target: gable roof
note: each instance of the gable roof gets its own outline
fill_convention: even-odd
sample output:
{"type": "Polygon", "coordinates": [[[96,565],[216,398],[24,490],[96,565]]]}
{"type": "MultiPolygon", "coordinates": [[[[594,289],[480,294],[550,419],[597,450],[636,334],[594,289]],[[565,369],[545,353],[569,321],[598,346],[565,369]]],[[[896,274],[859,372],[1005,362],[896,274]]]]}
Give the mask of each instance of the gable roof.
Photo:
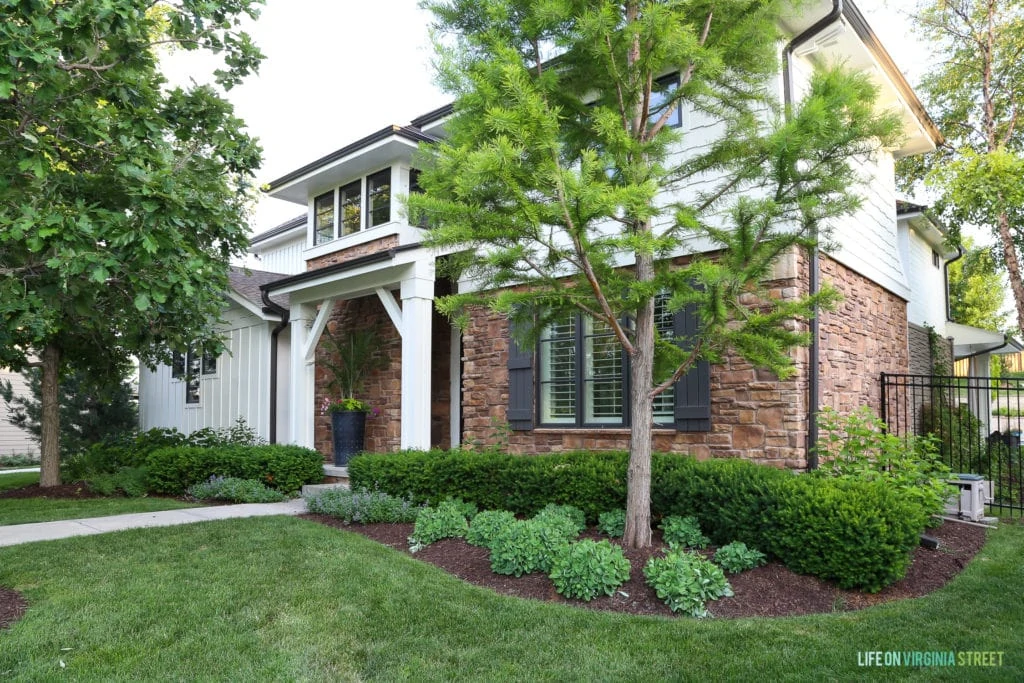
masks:
{"type": "Polygon", "coordinates": [[[308,216],[304,213],[254,236],[250,240],[250,246],[255,246],[261,243],[272,239],[299,227],[304,227],[308,216]]]}
{"type": "MultiPolygon", "coordinates": [[[[238,302],[254,312],[264,312],[265,304],[262,297],[261,287],[289,277],[289,275],[232,266],[229,273],[229,279],[231,290],[244,301],[238,302]]],[[[272,302],[285,309],[289,308],[289,295],[278,295],[274,297],[270,297],[272,302]]]]}

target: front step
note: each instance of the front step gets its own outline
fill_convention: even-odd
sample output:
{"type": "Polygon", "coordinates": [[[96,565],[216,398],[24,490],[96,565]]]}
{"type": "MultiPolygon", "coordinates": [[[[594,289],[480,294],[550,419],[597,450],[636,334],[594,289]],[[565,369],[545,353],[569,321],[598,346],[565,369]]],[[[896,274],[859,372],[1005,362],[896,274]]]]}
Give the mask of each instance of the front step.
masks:
{"type": "Polygon", "coordinates": [[[347,467],[342,467],[326,464],[323,466],[325,483],[319,484],[303,485],[301,492],[303,497],[322,491],[335,488],[349,489],[347,467]]]}

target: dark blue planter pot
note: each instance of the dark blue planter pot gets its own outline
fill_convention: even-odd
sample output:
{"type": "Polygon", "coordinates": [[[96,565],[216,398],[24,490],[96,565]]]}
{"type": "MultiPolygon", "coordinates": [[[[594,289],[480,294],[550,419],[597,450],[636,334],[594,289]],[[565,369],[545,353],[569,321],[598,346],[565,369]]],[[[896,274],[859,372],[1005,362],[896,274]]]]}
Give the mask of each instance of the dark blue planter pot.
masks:
{"type": "Polygon", "coordinates": [[[334,459],[335,466],[346,466],[351,456],[358,454],[364,450],[365,424],[367,413],[363,411],[343,411],[331,413],[334,459]]]}

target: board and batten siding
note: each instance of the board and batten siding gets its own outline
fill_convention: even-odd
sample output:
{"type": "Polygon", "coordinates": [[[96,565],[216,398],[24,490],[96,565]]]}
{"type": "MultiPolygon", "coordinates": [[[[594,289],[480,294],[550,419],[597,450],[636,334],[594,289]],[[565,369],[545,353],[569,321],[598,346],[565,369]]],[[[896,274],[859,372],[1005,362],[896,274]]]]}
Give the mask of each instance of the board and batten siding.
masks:
{"type": "Polygon", "coordinates": [[[143,430],[160,427],[176,429],[186,434],[207,427],[218,429],[232,426],[239,417],[264,438],[269,438],[270,332],[272,324],[233,306],[225,315],[225,338],[227,349],[217,360],[217,373],[200,377],[200,403],[185,405],[185,379],[172,378],[170,366],[160,365],[154,372],[144,368],[140,371],[140,422],[143,430]]]}
{"type": "Polygon", "coordinates": [[[293,239],[264,250],[260,249],[258,245],[253,249],[259,259],[258,268],[272,273],[291,274],[296,274],[306,270],[306,263],[303,256],[306,236],[304,229],[293,239]]]}
{"type": "MultiPolygon", "coordinates": [[[[25,454],[38,454],[39,450],[38,443],[32,439],[29,433],[9,423],[7,419],[9,406],[7,402],[0,399],[0,455],[25,454]]],[[[27,383],[20,373],[2,369],[0,373],[0,382],[10,381],[15,396],[27,396],[30,390],[27,383]]]]}

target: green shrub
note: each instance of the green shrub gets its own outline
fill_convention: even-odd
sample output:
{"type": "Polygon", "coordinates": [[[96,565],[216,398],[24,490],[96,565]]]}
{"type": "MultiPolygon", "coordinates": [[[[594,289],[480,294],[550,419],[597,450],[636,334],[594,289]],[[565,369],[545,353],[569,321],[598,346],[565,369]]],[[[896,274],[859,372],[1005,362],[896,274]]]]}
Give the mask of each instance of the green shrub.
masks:
{"type": "Polygon", "coordinates": [[[601,513],[598,517],[598,522],[597,527],[600,533],[616,538],[623,537],[625,529],[626,517],[625,510],[613,510],[601,513]]]}
{"type": "Polygon", "coordinates": [[[22,453],[12,453],[10,454],[0,454],[0,468],[20,468],[40,465],[40,458],[38,454],[22,453]]]}
{"type": "Polygon", "coordinates": [[[354,490],[338,488],[333,488],[320,491],[305,498],[308,510],[312,513],[323,514],[338,518],[347,523],[369,524],[374,523],[414,523],[421,508],[414,504],[407,498],[393,496],[381,491],[364,489],[354,490]]]}
{"type": "Polygon", "coordinates": [[[145,465],[149,455],[156,450],[163,448],[186,445],[188,437],[174,429],[155,428],[144,432],[130,432],[108,437],[102,441],[92,445],[83,452],[70,458],[63,466],[63,473],[71,480],[88,480],[99,474],[112,474],[124,468],[137,467],[145,465]]]}
{"type": "Polygon", "coordinates": [[[475,503],[464,501],[460,498],[449,498],[442,502],[447,504],[452,507],[456,508],[467,521],[472,521],[478,513],[478,508],[475,503]]]}
{"type": "Polygon", "coordinates": [[[498,574],[519,576],[539,571],[548,573],[551,569],[554,558],[563,547],[567,545],[572,537],[567,534],[567,526],[563,517],[550,516],[517,522],[500,532],[492,541],[490,557],[492,570],[498,574]]]}
{"type": "Polygon", "coordinates": [[[673,612],[682,612],[691,616],[701,618],[708,616],[706,601],[732,596],[733,592],[721,568],[697,554],[676,550],[661,558],[650,558],[643,570],[648,584],[656,591],[657,596],[665,602],[673,612]]]}
{"type": "Polygon", "coordinates": [[[613,545],[606,540],[598,541],[584,540],[563,546],[554,556],[549,575],[558,593],[568,598],[589,601],[600,594],[613,595],[616,589],[629,579],[631,566],[630,562],[625,556],[621,547],[613,545]]]}
{"type": "Polygon", "coordinates": [[[270,487],[289,495],[298,491],[303,484],[319,482],[323,479],[323,457],[315,451],[292,445],[265,445],[261,446],[226,446],[209,448],[193,447],[175,447],[159,449],[151,453],[147,459],[150,490],[160,493],[181,494],[191,485],[202,482],[214,475],[258,480],[270,487]]]}
{"type": "Polygon", "coordinates": [[[727,572],[733,574],[739,573],[766,564],[766,555],[755,549],[748,548],[743,542],[733,542],[719,548],[714,555],[714,562],[727,572]]]}
{"type": "Polygon", "coordinates": [[[711,540],[704,535],[696,518],[691,516],[686,517],[668,516],[662,520],[660,527],[663,531],[663,539],[670,548],[705,548],[711,540]]]}
{"type": "MultiPolygon", "coordinates": [[[[652,514],[657,518],[668,516],[696,517],[703,532],[718,546],[737,540],[777,557],[792,569],[843,582],[844,586],[872,589],[901,577],[928,517],[919,501],[905,491],[892,489],[883,482],[848,481],[807,476],[739,459],[716,459],[701,461],[675,454],[654,454],[652,460],[652,514]],[[845,558],[860,555],[862,561],[850,565],[845,558]],[[806,499],[814,500],[820,511],[806,504],[806,499]]],[[[624,508],[627,454],[621,452],[552,454],[539,456],[516,456],[480,453],[444,453],[435,451],[359,456],[350,461],[350,476],[356,485],[376,482],[392,495],[411,495],[416,501],[436,501],[455,496],[474,502],[484,509],[505,509],[527,516],[553,500],[581,508],[591,521],[606,510],[624,508]]]]}
{"type": "Polygon", "coordinates": [[[269,488],[259,481],[251,479],[241,479],[233,477],[224,477],[213,475],[205,482],[195,484],[188,488],[188,494],[199,500],[206,500],[210,499],[231,501],[239,503],[272,503],[286,500],[287,496],[278,491],[269,488]]]}
{"type": "Polygon", "coordinates": [[[112,496],[120,493],[127,497],[144,497],[147,492],[147,469],[143,467],[125,467],[113,473],[96,474],[88,479],[87,483],[90,490],[103,496],[112,496]]]}
{"type": "Polygon", "coordinates": [[[566,533],[570,536],[578,536],[586,527],[586,521],[584,513],[577,507],[570,505],[561,505],[550,503],[533,516],[534,519],[538,519],[551,520],[555,525],[563,521],[566,523],[566,533]]]}
{"type": "Polygon", "coordinates": [[[624,452],[601,453],[579,452],[530,456],[507,455],[490,452],[440,451],[406,451],[386,454],[360,454],[349,461],[349,477],[353,486],[371,486],[375,484],[394,495],[411,494],[416,501],[434,504],[448,498],[459,498],[476,503],[480,509],[506,509],[522,516],[530,516],[551,502],[570,504],[582,510],[589,521],[596,521],[599,512],[625,506],[626,456],[624,452]]]}
{"type": "Polygon", "coordinates": [[[515,515],[511,512],[504,510],[496,510],[492,511],[483,511],[474,516],[469,526],[466,536],[467,543],[477,546],[491,548],[494,539],[504,531],[517,522],[515,515]]]}
{"type": "Polygon", "coordinates": [[[814,476],[886,482],[890,486],[903,491],[920,505],[924,515],[942,515],[947,499],[956,492],[948,483],[951,468],[942,462],[937,437],[900,437],[887,431],[885,423],[873,415],[869,408],[864,407],[844,417],[831,408],[824,409],[818,416],[821,433],[818,449],[820,467],[812,472],[814,476]]]}
{"type": "Polygon", "coordinates": [[[465,506],[461,501],[447,500],[434,507],[427,507],[420,510],[415,523],[413,534],[409,539],[410,549],[414,552],[428,545],[444,538],[465,537],[469,527],[465,514],[465,506]]]}

